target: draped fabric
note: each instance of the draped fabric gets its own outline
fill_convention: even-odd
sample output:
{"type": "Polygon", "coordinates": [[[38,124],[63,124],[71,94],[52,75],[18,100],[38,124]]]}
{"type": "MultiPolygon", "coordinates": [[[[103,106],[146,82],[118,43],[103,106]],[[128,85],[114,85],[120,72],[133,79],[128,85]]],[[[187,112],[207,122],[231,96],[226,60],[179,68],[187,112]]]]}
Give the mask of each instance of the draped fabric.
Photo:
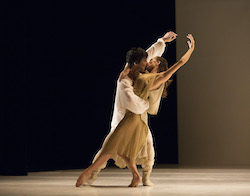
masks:
{"type": "MultiPolygon", "coordinates": [[[[141,164],[148,159],[146,148],[146,140],[148,132],[148,127],[146,123],[142,119],[140,114],[136,114],[128,110],[127,109],[124,118],[120,121],[118,125],[109,137],[105,142],[102,148],[102,154],[112,154],[111,158],[114,159],[116,165],[122,168],[126,166],[124,162],[120,160],[119,155],[120,154],[124,155],[130,159],[131,163],[141,164]]],[[[149,91],[151,86],[156,78],[157,74],[142,74],[135,80],[134,85],[134,93],[145,100],[147,100],[149,95],[149,91]]]]}

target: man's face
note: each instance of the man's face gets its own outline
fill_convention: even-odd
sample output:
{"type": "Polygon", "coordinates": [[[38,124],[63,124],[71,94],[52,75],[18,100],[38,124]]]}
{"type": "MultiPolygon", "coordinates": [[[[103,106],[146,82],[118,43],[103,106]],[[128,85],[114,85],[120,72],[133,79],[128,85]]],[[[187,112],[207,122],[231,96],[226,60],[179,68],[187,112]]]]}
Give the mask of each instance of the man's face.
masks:
{"type": "Polygon", "coordinates": [[[151,72],[153,69],[154,68],[159,65],[159,60],[158,62],[157,58],[152,58],[148,64],[146,68],[147,71],[151,72]]]}
{"type": "Polygon", "coordinates": [[[147,60],[148,59],[144,58],[143,59],[142,58],[140,62],[136,64],[139,70],[140,68],[140,71],[145,71],[145,69],[147,65],[147,60]]]}

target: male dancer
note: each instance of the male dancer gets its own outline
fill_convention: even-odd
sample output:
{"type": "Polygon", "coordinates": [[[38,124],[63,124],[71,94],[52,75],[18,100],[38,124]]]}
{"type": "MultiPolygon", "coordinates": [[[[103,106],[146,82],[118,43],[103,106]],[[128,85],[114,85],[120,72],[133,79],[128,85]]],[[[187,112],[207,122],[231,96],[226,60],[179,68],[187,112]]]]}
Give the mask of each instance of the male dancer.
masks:
{"type": "MultiPolygon", "coordinates": [[[[149,103],[134,94],[133,89],[132,83],[131,83],[125,79],[121,80],[127,73],[128,67],[125,67],[124,71],[120,75],[119,80],[117,83],[116,97],[115,100],[113,116],[111,124],[111,130],[108,136],[114,131],[117,126],[124,116],[127,109],[134,113],[140,114],[143,121],[147,124],[147,114],[146,110],[151,111],[151,113],[157,113],[163,89],[162,86],[155,90],[150,92],[150,96],[152,99],[149,98],[149,103]],[[124,94],[126,91],[126,95],[124,94]]],[[[136,160],[137,164],[141,165],[143,169],[143,173],[142,180],[144,186],[148,186],[153,185],[149,179],[154,163],[154,158],[155,154],[154,151],[152,134],[149,129],[147,138],[147,142],[142,150],[138,159],[136,160]],[[148,161],[142,161],[144,156],[148,156],[148,161]]],[[[168,32],[161,38],[155,43],[146,51],[148,55],[147,60],[148,62],[152,59],[157,56],[161,56],[165,50],[166,42],[170,42],[176,39],[177,35],[173,32],[168,32]]],[[[106,163],[100,167],[93,172],[90,178],[86,181],[85,185],[91,185],[95,181],[100,170],[106,168],[106,163]]],[[[122,168],[126,166],[123,160],[118,156],[116,158],[118,166],[122,168]]],[[[101,152],[100,150],[96,155],[93,161],[94,162],[100,154],[101,152]]]]}

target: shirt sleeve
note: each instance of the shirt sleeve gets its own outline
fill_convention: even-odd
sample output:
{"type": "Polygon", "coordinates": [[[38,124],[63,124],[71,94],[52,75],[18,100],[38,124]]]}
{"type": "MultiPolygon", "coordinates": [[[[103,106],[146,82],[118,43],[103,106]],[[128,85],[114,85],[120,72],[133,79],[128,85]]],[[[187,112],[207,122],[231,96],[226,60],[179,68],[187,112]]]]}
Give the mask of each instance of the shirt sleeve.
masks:
{"type": "Polygon", "coordinates": [[[132,86],[125,81],[123,80],[121,80],[120,85],[120,96],[122,101],[121,102],[122,106],[132,112],[136,114],[141,114],[146,111],[149,107],[149,103],[148,101],[141,98],[134,93],[133,88],[132,86]]]}
{"type": "Polygon", "coordinates": [[[164,41],[162,40],[164,39],[159,38],[156,43],[155,43],[149,47],[146,51],[148,55],[147,60],[149,63],[150,59],[151,59],[157,56],[162,56],[163,52],[164,53],[166,45],[164,41]]]}

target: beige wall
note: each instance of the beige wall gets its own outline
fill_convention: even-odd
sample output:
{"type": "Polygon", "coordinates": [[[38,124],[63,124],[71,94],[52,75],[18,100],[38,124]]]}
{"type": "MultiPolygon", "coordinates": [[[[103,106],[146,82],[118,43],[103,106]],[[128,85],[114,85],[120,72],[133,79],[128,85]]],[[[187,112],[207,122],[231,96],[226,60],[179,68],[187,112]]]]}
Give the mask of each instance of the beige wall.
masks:
{"type": "Polygon", "coordinates": [[[177,74],[178,117],[179,153],[179,163],[186,165],[194,164],[199,165],[250,165],[250,0],[176,0],[176,30],[179,36],[177,42],[177,58],[179,59],[187,49],[185,34],[192,33],[196,40],[196,48],[190,60],[177,74]]]}

